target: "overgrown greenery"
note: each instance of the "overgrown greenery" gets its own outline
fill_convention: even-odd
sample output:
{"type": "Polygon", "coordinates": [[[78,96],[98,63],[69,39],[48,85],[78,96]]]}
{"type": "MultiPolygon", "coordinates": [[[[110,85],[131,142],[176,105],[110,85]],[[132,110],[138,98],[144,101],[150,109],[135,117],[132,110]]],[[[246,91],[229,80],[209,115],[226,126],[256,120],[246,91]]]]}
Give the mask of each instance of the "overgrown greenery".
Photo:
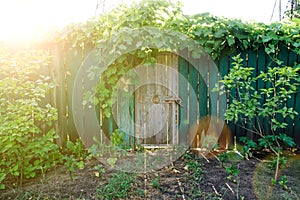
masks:
{"type": "Polygon", "coordinates": [[[24,51],[15,53],[11,53],[1,50],[0,55],[0,141],[0,188],[4,189],[5,185],[1,183],[8,176],[12,176],[17,178],[19,184],[22,184],[22,179],[35,177],[39,173],[44,174],[50,168],[56,165],[60,157],[59,147],[53,141],[58,137],[53,128],[53,124],[57,119],[57,113],[54,107],[44,101],[48,92],[55,86],[49,81],[49,77],[41,75],[38,70],[46,70],[49,63],[49,54],[44,52],[35,51],[29,52],[24,51]]]}
{"type": "Polygon", "coordinates": [[[246,144],[246,150],[250,150],[252,148],[269,148],[276,156],[276,170],[274,180],[277,180],[279,166],[281,159],[282,152],[284,147],[293,147],[295,144],[292,138],[285,134],[284,131],[288,125],[286,121],[289,118],[293,120],[298,113],[293,108],[288,106],[287,102],[296,91],[297,87],[300,83],[300,78],[298,72],[300,69],[299,65],[292,67],[282,65],[278,60],[278,67],[268,68],[266,72],[261,71],[257,77],[253,75],[254,68],[250,67],[246,67],[242,65],[243,59],[238,55],[233,58],[234,62],[229,74],[224,76],[222,80],[220,80],[216,90],[222,93],[226,93],[231,96],[231,102],[226,110],[225,119],[234,122],[246,130],[251,134],[259,135],[258,143],[252,140],[242,139],[246,144]],[[259,80],[269,87],[266,88],[255,88],[255,85],[259,80]],[[261,120],[264,119],[265,123],[261,120]]]}
{"type": "MultiPolygon", "coordinates": [[[[74,51],[81,51],[89,47],[100,47],[102,52],[106,52],[105,56],[115,56],[116,60],[110,66],[102,76],[102,79],[97,87],[97,94],[88,93],[86,97],[90,101],[96,104],[100,103],[103,116],[110,117],[111,113],[111,108],[114,103],[112,96],[112,92],[116,84],[120,77],[133,67],[142,64],[155,62],[156,55],[159,51],[164,49],[158,47],[171,46],[179,41],[173,41],[172,38],[162,34],[158,31],[148,27],[155,27],[160,30],[172,32],[179,32],[193,39],[203,46],[204,50],[217,60],[221,55],[226,54],[231,55],[239,51],[250,49],[263,49],[272,59],[276,60],[279,50],[278,44],[288,47],[293,53],[300,54],[300,24],[296,21],[287,21],[280,23],[273,23],[269,25],[253,22],[243,22],[237,19],[227,19],[220,17],[216,17],[206,13],[189,16],[184,15],[181,9],[181,4],[170,0],[144,0],[139,3],[135,3],[131,6],[122,5],[108,13],[92,19],[85,23],[81,24],[74,24],[66,28],[57,40],[68,46],[72,47],[74,51]],[[138,29],[146,27],[147,34],[139,33],[138,29]],[[137,48],[136,51],[124,53],[133,46],[137,48]],[[152,47],[157,45],[157,49],[152,47]],[[144,41],[152,41],[149,43],[144,41]]],[[[181,41],[179,48],[184,48],[190,46],[181,41]]]]}
{"type": "Polygon", "coordinates": [[[48,71],[48,66],[51,58],[48,52],[42,51],[24,51],[10,52],[1,48],[0,55],[0,145],[0,189],[5,189],[5,181],[8,179],[13,179],[17,186],[21,185],[24,179],[34,178],[38,175],[44,176],[47,171],[63,163],[73,179],[75,170],[84,168],[86,162],[91,156],[79,139],[75,142],[68,141],[64,150],[57,145],[55,140],[59,137],[55,131],[54,126],[57,120],[57,113],[56,108],[49,104],[50,91],[56,86],[51,81],[49,77],[43,75],[44,71],[48,71]]]}

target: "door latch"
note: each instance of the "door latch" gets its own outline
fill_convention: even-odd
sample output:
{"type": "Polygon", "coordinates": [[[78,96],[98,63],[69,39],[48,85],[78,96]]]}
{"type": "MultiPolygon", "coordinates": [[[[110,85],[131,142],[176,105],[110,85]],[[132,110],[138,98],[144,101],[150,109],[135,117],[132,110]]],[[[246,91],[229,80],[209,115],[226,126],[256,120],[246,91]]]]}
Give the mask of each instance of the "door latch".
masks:
{"type": "Polygon", "coordinates": [[[183,108],[183,106],[181,102],[182,101],[181,98],[177,97],[178,98],[174,97],[170,97],[172,98],[166,98],[165,101],[167,103],[175,103],[181,107],[183,108]]]}

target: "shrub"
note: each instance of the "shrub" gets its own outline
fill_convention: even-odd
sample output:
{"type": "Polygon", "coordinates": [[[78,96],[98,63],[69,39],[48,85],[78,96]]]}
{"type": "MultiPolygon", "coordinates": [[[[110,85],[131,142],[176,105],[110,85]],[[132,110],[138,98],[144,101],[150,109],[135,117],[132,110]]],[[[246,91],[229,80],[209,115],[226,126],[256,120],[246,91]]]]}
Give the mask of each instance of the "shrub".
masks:
{"type": "Polygon", "coordinates": [[[46,70],[50,57],[48,53],[37,51],[10,53],[0,50],[0,144],[0,177],[1,189],[5,188],[3,182],[8,175],[18,178],[19,183],[22,183],[23,178],[30,178],[35,177],[38,172],[44,173],[48,169],[55,165],[60,157],[59,148],[53,141],[58,137],[52,127],[57,117],[57,110],[45,101],[47,94],[55,85],[49,82],[50,77],[39,75],[38,70],[46,70]]]}
{"type": "Polygon", "coordinates": [[[287,118],[293,119],[298,114],[293,108],[289,108],[287,102],[295,92],[300,82],[298,71],[300,70],[299,66],[292,67],[288,66],[282,66],[281,62],[277,61],[278,66],[273,68],[269,67],[266,72],[260,72],[258,76],[253,75],[254,68],[242,66],[243,59],[238,55],[233,58],[234,62],[229,74],[227,75],[220,81],[215,90],[222,93],[233,94],[231,97],[231,101],[225,114],[225,120],[234,121],[237,125],[242,127],[252,134],[255,134],[259,136],[258,143],[256,143],[252,140],[246,140],[250,142],[247,146],[246,150],[259,146],[265,148],[269,148],[276,156],[276,163],[275,182],[278,174],[278,169],[282,152],[284,146],[288,146],[290,147],[295,145],[293,139],[285,134],[284,129],[289,125],[285,122],[287,118]],[[267,87],[256,90],[254,86],[258,81],[263,82],[267,87]],[[264,118],[268,125],[262,123],[262,118],[264,118]]]}

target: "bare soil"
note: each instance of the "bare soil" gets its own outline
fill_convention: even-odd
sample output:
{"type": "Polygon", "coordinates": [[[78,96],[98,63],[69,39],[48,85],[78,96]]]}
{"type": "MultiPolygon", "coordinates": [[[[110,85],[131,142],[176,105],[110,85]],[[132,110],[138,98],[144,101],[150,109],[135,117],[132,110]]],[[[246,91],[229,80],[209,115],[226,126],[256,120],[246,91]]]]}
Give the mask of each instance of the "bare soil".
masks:
{"type": "MultiPolygon", "coordinates": [[[[183,156],[167,167],[151,173],[143,174],[134,174],[135,181],[127,195],[127,199],[223,199],[227,200],[240,199],[254,200],[277,199],[299,199],[300,195],[300,155],[294,155],[289,157],[287,165],[280,172],[279,181],[284,174],[288,181],[285,188],[279,184],[273,186],[271,180],[275,172],[269,168],[265,157],[238,160],[232,159],[222,164],[217,157],[212,156],[209,158],[200,156],[190,153],[189,156],[183,156]],[[230,174],[225,170],[225,166],[230,166],[233,164],[239,171],[238,176],[229,177],[230,174]],[[196,163],[201,169],[196,172],[189,167],[189,163],[196,163]]],[[[16,186],[15,182],[12,178],[7,184],[7,190],[1,191],[0,199],[100,199],[96,192],[100,184],[105,185],[117,171],[109,169],[104,173],[98,177],[95,174],[96,170],[93,168],[100,163],[95,159],[87,162],[86,167],[82,170],[77,170],[72,176],[61,166],[46,174],[45,177],[40,177],[26,181],[20,186],[16,186]]]]}

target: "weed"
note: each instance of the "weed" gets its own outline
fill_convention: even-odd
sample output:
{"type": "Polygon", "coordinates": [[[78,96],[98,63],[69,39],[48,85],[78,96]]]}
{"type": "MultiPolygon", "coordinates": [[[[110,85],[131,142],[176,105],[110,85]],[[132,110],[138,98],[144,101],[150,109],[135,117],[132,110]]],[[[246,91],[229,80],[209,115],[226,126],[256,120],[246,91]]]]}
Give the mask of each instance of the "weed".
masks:
{"type": "Polygon", "coordinates": [[[229,156],[227,152],[224,152],[220,154],[219,153],[218,157],[220,161],[222,164],[223,167],[224,165],[224,163],[228,162],[229,158],[229,156]]]}
{"type": "Polygon", "coordinates": [[[84,161],[80,160],[79,162],[74,156],[75,155],[71,155],[69,156],[65,156],[64,159],[64,164],[72,179],[73,181],[75,177],[74,174],[75,170],[78,169],[83,169],[84,167],[84,161]]]}
{"type": "Polygon", "coordinates": [[[275,185],[278,183],[281,187],[282,185],[282,188],[287,189],[287,183],[288,181],[286,175],[285,175],[281,176],[281,177],[279,181],[276,181],[273,177],[272,182],[272,184],[275,185]]]}
{"type": "Polygon", "coordinates": [[[145,196],[146,190],[140,188],[136,188],[138,189],[134,192],[141,198],[145,196]]]}
{"type": "Polygon", "coordinates": [[[281,177],[278,183],[280,184],[278,185],[280,185],[285,189],[287,189],[287,183],[288,181],[286,175],[285,175],[281,176],[281,177]]]}
{"type": "Polygon", "coordinates": [[[156,178],[155,179],[151,181],[151,186],[157,189],[160,187],[160,178],[158,177],[156,178]]]}
{"type": "Polygon", "coordinates": [[[130,174],[125,172],[120,171],[120,172],[115,173],[112,178],[107,181],[107,184],[102,184],[98,186],[96,193],[97,193],[96,197],[102,199],[114,199],[127,198],[130,191],[135,180],[134,174],[130,174]]]}
{"type": "Polygon", "coordinates": [[[274,170],[275,168],[276,170],[277,162],[280,162],[278,163],[279,167],[285,166],[287,162],[287,160],[285,156],[281,156],[279,159],[279,161],[277,161],[277,158],[276,157],[272,159],[271,163],[268,164],[268,166],[269,168],[274,170]]]}
{"type": "Polygon", "coordinates": [[[235,183],[237,183],[237,179],[240,171],[238,170],[234,164],[230,164],[232,165],[230,167],[226,166],[225,165],[225,169],[228,174],[227,179],[235,183]]]}
{"type": "Polygon", "coordinates": [[[85,161],[89,159],[91,156],[91,155],[84,147],[80,139],[77,139],[76,142],[69,141],[66,143],[66,147],[63,152],[64,154],[63,158],[64,165],[69,173],[73,181],[74,177],[74,173],[76,169],[84,169],[85,165],[85,161]]]}
{"type": "Polygon", "coordinates": [[[93,168],[96,170],[94,173],[96,177],[100,177],[102,174],[106,172],[106,171],[103,165],[102,164],[99,164],[93,168]]]}
{"type": "Polygon", "coordinates": [[[202,181],[203,179],[202,174],[201,163],[200,163],[196,160],[192,161],[187,162],[186,168],[190,173],[190,178],[196,181],[202,181]]]}
{"type": "Polygon", "coordinates": [[[239,141],[240,140],[244,145],[243,146],[243,152],[242,152],[246,158],[250,157],[251,158],[253,156],[252,151],[256,149],[257,149],[258,146],[256,142],[251,139],[247,137],[240,137],[239,141]]]}

